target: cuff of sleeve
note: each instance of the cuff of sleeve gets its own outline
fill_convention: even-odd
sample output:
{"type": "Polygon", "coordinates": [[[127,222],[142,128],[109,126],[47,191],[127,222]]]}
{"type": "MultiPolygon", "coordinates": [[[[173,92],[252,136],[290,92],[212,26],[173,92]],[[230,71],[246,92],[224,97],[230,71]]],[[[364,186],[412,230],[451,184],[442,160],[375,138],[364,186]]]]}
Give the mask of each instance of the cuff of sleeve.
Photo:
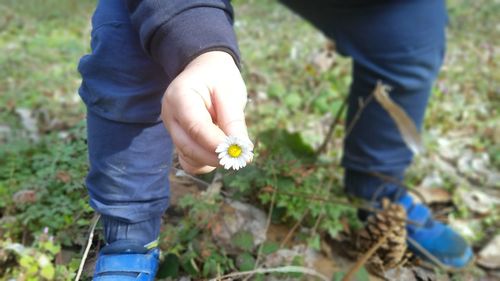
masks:
{"type": "Polygon", "coordinates": [[[153,57],[162,65],[167,75],[173,79],[182,71],[189,62],[201,54],[210,51],[218,50],[228,52],[234,59],[239,68],[240,56],[235,34],[232,25],[232,19],[224,10],[211,7],[199,7],[183,11],[165,24],[160,27],[153,39],[151,52],[153,57]]]}

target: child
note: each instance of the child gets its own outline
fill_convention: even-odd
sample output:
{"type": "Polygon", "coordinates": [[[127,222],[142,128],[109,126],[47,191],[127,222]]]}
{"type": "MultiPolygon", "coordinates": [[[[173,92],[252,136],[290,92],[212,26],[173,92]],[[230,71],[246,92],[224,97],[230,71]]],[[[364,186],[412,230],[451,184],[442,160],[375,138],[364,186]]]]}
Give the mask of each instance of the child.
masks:
{"type": "MultiPolygon", "coordinates": [[[[89,191],[91,206],[102,215],[106,242],[97,262],[94,280],[153,280],[158,266],[157,240],[162,216],[168,205],[169,194],[168,177],[174,144],[178,151],[180,163],[188,173],[203,173],[211,171],[218,165],[216,147],[229,135],[248,140],[243,110],[246,102],[246,89],[238,68],[240,57],[232,25],[233,11],[229,1],[221,0],[101,0],[92,19],[91,53],[80,60],[79,70],[83,78],[79,93],[87,107],[88,142],[90,169],[86,183],[89,191]]],[[[339,1],[282,1],[302,15],[335,41],[340,54],[352,57],[354,64],[347,123],[357,111],[359,98],[370,94],[378,79],[392,86],[391,97],[406,110],[420,128],[432,84],[440,68],[444,54],[446,15],[444,0],[399,1],[365,0],[339,1]]],[[[350,134],[346,137],[342,164],[346,168],[345,183],[347,192],[366,199],[388,197],[404,205],[411,220],[421,222],[420,226],[408,225],[409,235],[443,263],[452,267],[463,268],[472,258],[472,250],[461,237],[447,226],[433,220],[427,207],[416,203],[396,184],[388,184],[369,173],[375,172],[401,179],[412,158],[393,121],[377,103],[369,103],[350,134]]]]}

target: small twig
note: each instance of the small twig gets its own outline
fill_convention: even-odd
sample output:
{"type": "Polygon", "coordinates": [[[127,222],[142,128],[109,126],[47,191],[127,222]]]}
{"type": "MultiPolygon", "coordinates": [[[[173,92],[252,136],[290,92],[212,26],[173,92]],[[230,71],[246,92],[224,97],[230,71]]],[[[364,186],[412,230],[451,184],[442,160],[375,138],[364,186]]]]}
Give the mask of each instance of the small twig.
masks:
{"type": "Polygon", "coordinates": [[[407,241],[434,264],[435,265],[436,265],[441,269],[447,272],[452,272],[450,273],[457,272],[461,272],[467,269],[467,267],[473,264],[472,260],[469,265],[463,268],[455,268],[448,266],[444,264],[436,257],[417,242],[411,238],[407,236],[407,241]]]}
{"type": "Polygon", "coordinates": [[[324,213],[322,212],[317,218],[313,227],[311,230],[311,231],[314,235],[317,231],[317,229],[321,221],[324,217],[324,213]]]}
{"type": "Polygon", "coordinates": [[[211,201],[213,201],[216,197],[220,195],[223,185],[222,178],[222,174],[218,172],[217,172],[214,177],[212,181],[205,191],[202,192],[202,196],[211,201]]]}
{"type": "Polygon", "coordinates": [[[355,125],[360,117],[362,113],[366,107],[374,98],[374,92],[372,92],[369,96],[364,99],[360,98],[359,103],[360,104],[358,109],[356,113],[346,130],[344,136],[344,138],[348,138],[347,137],[352,131],[355,125]]]}
{"type": "MultiPolygon", "coordinates": [[[[313,235],[316,234],[317,228],[318,228],[321,221],[324,217],[325,216],[324,212],[321,212],[317,218],[313,227],[311,230],[311,232],[313,235]]],[[[328,190],[327,188],[328,194],[331,194],[334,179],[332,178],[331,178],[328,183],[328,190]]]]}
{"type": "Polygon", "coordinates": [[[21,241],[22,245],[26,245],[27,244],[28,234],[28,230],[26,226],[23,226],[23,230],[22,239],[21,241]]]}
{"type": "Polygon", "coordinates": [[[270,268],[258,268],[254,270],[249,271],[237,272],[231,273],[226,275],[211,279],[208,281],[220,281],[225,279],[238,277],[258,274],[275,273],[300,273],[309,275],[314,276],[324,281],[329,281],[329,278],[313,269],[305,267],[297,266],[282,266],[284,267],[270,268]]]}
{"type": "Polygon", "coordinates": [[[316,152],[316,155],[319,155],[325,152],[328,144],[332,136],[337,124],[338,124],[341,117],[346,107],[348,99],[348,97],[345,97],[341,106],[338,110],[335,117],[332,121],[329,127],[329,129],[322,143],[316,152]]]}
{"type": "Polygon", "coordinates": [[[209,185],[210,187],[210,183],[207,182],[189,174],[184,171],[184,170],[173,167],[172,168],[176,173],[175,175],[178,177],[186,177],[198,183],[208,187],[209,185]]]}
{"type": "MultiPolygon", "coordinates": [[[[323,198],[325,197],[316,196],[302,193],[279,191],[280,194],[290,196],[297,196],[312,200],[328,203],[333,203],[351,207],[361,209],[369,212],[376,213],[380,212],[381,210],[374,207],[371,207],[365,204],[359,204],[355,202],[336,199],[336,198],[329,197],[323,198]]],[[[400,221],[404,221],[409,224],[416,225],[421,225],[421,223],[406,219],[403,219],[397,216],[387,215],[389,217],[395,220],[400,221]]],[[[268,192],[276,190],[271,187],[266,188],[261,191],[268,192]]]]}
{"type": "Polygon", "coordinates": [[[280,245],[280,248],[282,248],[286,245],[293,235],[298,227],[300,226],[305,217],[309,214],[309,210],[306,210],[299,220],[298,220],[290,230],[282,241],[280,245]]]}
{"type": "Polygon", "coordinates": [[[406,185],[400,180],[394,177],[380,173],[376,172],[370,172],[369,174],[373,176],[377,177],[386,182],[392,183],[395,184],[409,192],[414,193],[420,199],[423,204],[427,204],[427,203],[424,196],[418,191],[409,187],[406,185]]]}
{"type": "Polygon", "coordinates": [[[96,214],[93,219],[93,222],[91,226],[89,235],[86,248],[83,255],[77,274],[75,278],[75,281],[79,281],[82,273],[83,272],[83,268],[85,264],[89,251],[91,247],[94,235],[94,232],[97,224],[100,218],[100,214],[96,214]]]}
{"type": "MultiPolygon", "coordinates": [[[[275,200],[278,188],[276,187],[273,192],[271,199],[266,225],[266,226],[265,230],[266,236],[269,229],[271,222],[271,220],[274,209],[275,200]]],[[[264,243],[263,243],[259,246],[256,259],[254,265],[254,269],[255,269],[260,266],[259,265],[261,257],[262,251],[262,250],[264,243]]],[[[276,174],[274,173],[273,172],[274,177],[274,181],[276,185],[277,183],[276,174]]],[[[243,280],[248,280],[254,275],[249,275],[243,280]]]]}
{"type": "Polygon", "coordinates": [[[354,275],[373,255],[386,241],[388,237],[391,232],[387,231],[362,257],[353,265],[343,278],[342,281],[348,281],[352,279],[354,275]]]}

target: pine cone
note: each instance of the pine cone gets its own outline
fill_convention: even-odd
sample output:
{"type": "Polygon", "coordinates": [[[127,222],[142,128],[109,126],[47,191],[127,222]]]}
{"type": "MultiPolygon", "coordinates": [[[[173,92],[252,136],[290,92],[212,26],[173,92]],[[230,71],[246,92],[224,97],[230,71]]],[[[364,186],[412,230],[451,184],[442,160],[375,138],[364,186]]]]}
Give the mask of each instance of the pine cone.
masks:
{"type": "Polygon", "coordinates": [[[386,241],[378,249],[368,261],[369,266],[371,262],[377,269],[386,270],[405,264],[409,256],[406,240],[407,235],[406,228],[406,212],[403,206],[395,203],[391,203],[386,197],[382,201],[382,210],[369,216],[365,227],[358,232],[355,236],[354,245],[361,256],[365,253],[382,238],[387,235],[386,241]]]}

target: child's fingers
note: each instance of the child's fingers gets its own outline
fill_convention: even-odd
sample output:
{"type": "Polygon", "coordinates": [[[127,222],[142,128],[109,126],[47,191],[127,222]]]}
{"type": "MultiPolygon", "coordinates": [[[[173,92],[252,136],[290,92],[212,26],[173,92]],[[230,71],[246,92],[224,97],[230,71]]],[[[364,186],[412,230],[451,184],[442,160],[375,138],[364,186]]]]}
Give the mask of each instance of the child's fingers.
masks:
{"type": "Polygon", "coordinates": [[[216,168],[211,166],[206,166],[194,165],[190,164],[187,160],[180,156],[179,157],[179,161],[184,171],[191,174],[201,174],[208,173],[214,170],[216,168]]]}
{"type": "Polygon", "coordinates": [[[238,137],[249,140],[245,119],[244,110],[247,100],[247,94],[245,86],[239,75],[238,71],[236,77],[230,81],[223,83],[214,88],[214,93],[212,97],[217,118],[217,123],[218,125],[226,135],[238,136],[238,137]]]}
{"type": "Polygon", "coordinates": [[[193,166],[195,167],[207,165],[212,166],[218,166],[218,161],[217,157],[215,153],[215,148],[213,151],[209,151],[193,140],[190,136],[185,130],[174,118],[169,121],[168,128],[169,130],[176,148],[179,152],[179,154],[193,166]]]}
{"type": "Polygon", "coordinates": [[[171,110],[174,118],[183,130],[188,135],[191,140],[201,146],[206,150],[211,152],[215,156],[215,148],[224,140],[225,134],[221,129],[213,123],[212,118],[207,108],[206,102],[199,93],[198,93],[191,88],[186,89],[182,88],[175,92],[170,93],[172,97],[167,97],[167,102],[171,104],[167,105],[167,110],[171,110]]]}
{"type": "Polygon", "coordinates": [[[226,135],[237,136],[245,139],[249,139],[244,115],[243,110],[235,109],[228,106],[221,106],[217,113],[218,119],[218,123],[220,127],[226,135]]]}

